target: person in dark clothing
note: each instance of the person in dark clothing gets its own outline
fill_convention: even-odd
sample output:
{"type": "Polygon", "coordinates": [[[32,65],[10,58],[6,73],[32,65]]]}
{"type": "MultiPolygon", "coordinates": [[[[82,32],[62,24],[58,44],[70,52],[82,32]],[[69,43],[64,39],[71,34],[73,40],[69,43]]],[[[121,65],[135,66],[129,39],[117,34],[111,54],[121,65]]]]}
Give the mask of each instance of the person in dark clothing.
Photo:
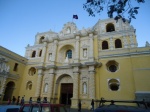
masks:
{"type": "Polygon", "coordinates": [[[20,105],[24,105],[24,96],[23,98],[22,96],[21,103],[20,105]]]}
{"type": "Polygon", "coordinates": [[[92,99],[91,104],[92,107],[91,110],[94,110],[94,99],[92,99]]]}
{"type": "Polygon", "coordinates": [[[29,104],[32,104],[32,97],[30,97],[29,102],[29,104]]]}
{"type": "Polygon", "coordinates": [[[41,98],[40,95],[37,99],[37,103],[40,103],[41,102],[41,98]]]}
{"type": "Polygon", "coordinates": [[[15,96],[13,96],[12,100],[12,104],[15,104],[16,100],[15,96]]]}
{"type": "Polygon", "coordinates": [[[16,105],[19,105],[20,100],[20,96],[18,96],[17,100],[16,105]]]}
{"type": "Polygon", "coordinates": [[[78,107],[78,112],[81,112],[81,100],[79,98],[78,107]]]}
{"type": "Polygon", "coordinates": [[[44,97],[43,102],[43,103],[47,103],[47,97],[44,97]]]}

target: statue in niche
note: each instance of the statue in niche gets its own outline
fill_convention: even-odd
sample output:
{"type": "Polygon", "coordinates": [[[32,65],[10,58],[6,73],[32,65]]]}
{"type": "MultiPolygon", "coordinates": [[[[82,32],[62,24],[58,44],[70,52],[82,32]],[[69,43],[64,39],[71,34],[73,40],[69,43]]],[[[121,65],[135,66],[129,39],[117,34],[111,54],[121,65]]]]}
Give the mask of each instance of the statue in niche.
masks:
{"type": "Polygon", "coordinates": [[[87,57],[87,49],[83,49],[83,56],[86,57],[87,57]]]}
{"type": "Polygon", "coordinates": [[[49,59],[51,62],[52,58],[52,53],[50,53],[49,55],[49,59]]]}
{"type": "Polygon", "coordinates": [[[83,86],[83,94],[87,94],[87,85],[84,81],[83,86]]]}
{"type": "Polygon", "coordinates": [[[67,63],[69,62],[68,57],[68,53],[67,55],[64,62],[67,63]]]}
{"type": "Polygon", "coordinates": [[[46,83],[45,85],[44,92],[47,92],[48,90],[48,84],[46,83]]]}

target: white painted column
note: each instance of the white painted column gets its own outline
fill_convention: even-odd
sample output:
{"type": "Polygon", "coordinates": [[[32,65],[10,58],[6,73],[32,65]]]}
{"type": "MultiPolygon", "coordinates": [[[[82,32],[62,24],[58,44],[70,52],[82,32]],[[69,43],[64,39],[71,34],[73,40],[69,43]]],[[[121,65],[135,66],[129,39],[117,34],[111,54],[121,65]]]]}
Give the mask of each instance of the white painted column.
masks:
{"type": "Polygon", "coordinates": [[[42,69],[38,69],[38,77],[37,81],[36,90],[35,96],[37,97],[40,96],[42,86],[42,82],[43,72],[42,74],[43,70],[42,69]]]}
{"type": "Polygon", "coordinates": [[[89,34],[89,46],[90,44],[89,51],[89,61],[94,61],[94,56],[92,55],[94,55],[93,42],[93,34],[89,34]]]}
{"type": "Polygon", "coordinates": [[[54,64],[56,60],[56,56],[57,50],[58,41],[56,40],[54,40],[53,47],[54,45],[52,55],[51,65],[55,65],[54,64]]]}
{"type": "MultiPolygon", "coordinates": [[[[43,63],[46,57],[46,50],[47,42],[44,42],[44,46],[42,50],[41,60],[43,63]]],[[[39,52],[40,52],[40,51],[39,50],[39,52]]],[[[39,53],[38,54],[39,56],[39,53]]]]}
{"type": "Polygon", "coordinates": [[[90,77],[89,84],[89,98],[91,99],[95,99],[95,75],[94,66],[89,66],[89,79],[90,77]]]}
{"type": "Polygon", "coordinates": [[[54,69],[50,69],[49,72],[49,80],[48,93],[49,96],[48,96],[50,99],[51,102],[51,99],[53,96],[54,82],[54,69]]]}
{"type": "Polygon", "coordinates": [[[75,49],[75,56],[74,63],[78,63],[79,61],[79,51],[80,53],[79,48],[79,36],[76,36],[76,40],[75,49]]]}

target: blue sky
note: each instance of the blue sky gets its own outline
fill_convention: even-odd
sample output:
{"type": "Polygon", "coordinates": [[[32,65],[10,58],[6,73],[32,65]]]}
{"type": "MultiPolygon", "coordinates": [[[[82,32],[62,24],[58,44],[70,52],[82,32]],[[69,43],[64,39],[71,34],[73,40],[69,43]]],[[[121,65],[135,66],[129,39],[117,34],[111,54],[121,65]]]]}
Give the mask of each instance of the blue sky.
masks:
{"type": "MultiPolygon", "coordinates": [[[[25,52],[25,48],[28,44],[32,45],[34,44],[35,36],[38,32],[45,32],[51,30],[56,32],[60,32],[62,29],[64,24],[68,22],[72,22],[72,16],[73,14],[77,14],[79,18],[78,20],[73,20],[76,24],[79,30],[83,28],[88,28],[94,26],[99,19],[108,19],[107,15],[105,11],[100,15],[96,15],[96,17],[89,17],[87,12],[83,9],[83,3],[87,2],[85,0],[0,0],[0,45],[22,56],[24,56],[25,52]]],[[[146,4],[141,4],[140,7],[139,13],[136,17],[138,18],[133,20],[132,21],[131,25],[132,24],[136,30],[137,39],[138,43],[138,46],[141,47],[145,46],[145,42],[148,41],[150,44],[150,0],[146,0],[146,4]]]]}

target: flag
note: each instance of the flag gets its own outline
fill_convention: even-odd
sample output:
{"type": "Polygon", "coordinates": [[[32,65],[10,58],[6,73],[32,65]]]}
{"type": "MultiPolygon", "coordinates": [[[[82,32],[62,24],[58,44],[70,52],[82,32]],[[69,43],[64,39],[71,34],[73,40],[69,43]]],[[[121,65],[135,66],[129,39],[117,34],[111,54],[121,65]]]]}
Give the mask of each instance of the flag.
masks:
{"type": "Polygon", "coordinates": [[[73,15],[73,19],[78,19],[78,15],[73,15]]]}

